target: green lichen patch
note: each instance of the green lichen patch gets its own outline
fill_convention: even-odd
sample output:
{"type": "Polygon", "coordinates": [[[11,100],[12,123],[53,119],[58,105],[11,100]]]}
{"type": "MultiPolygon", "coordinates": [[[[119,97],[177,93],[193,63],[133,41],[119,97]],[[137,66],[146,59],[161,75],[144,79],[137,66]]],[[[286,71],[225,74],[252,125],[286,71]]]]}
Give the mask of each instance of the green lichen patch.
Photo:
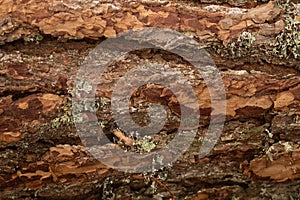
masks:
{"type": "Polygon", "coordinates": [[[56,129],[62,126],[69,126],[74,124],[74,120],[72,114],[72,109],[71,104],[72,103],[68,102],[63,106],[61,116],[54,118],[51,123],[51,127],[54,129],[56,129]]]}
{"type": "Polygon", "coordinates": [[[43,35],[41,33],[37,32],[38,33],[31,34],[24,36],[23,40],[26,42],[24,43],[28,42],[32,42],[37,44],[44,39],[43,35]]]}
{"type": "Polygon", "coordinates": [[[156,144],[152,141],[151,137],[147,136],[140,138],[138,138],[134,143],[134,147],[140,152],[149,152],[155,148],[156,146],[156,144]]]}
{"type": "Polygon", "coordinates": [[[133,144],[128,146],[124,145],[122,141],[118,140],[115,142],[118,144],[123,148],[124,148],[129,151],[133,152],[142,153],[150,152],[157,147],[157,144],[154,142],[152,137],[151,136],[137,137],[128,136],[129,139],[133,141],[133,144]]]}

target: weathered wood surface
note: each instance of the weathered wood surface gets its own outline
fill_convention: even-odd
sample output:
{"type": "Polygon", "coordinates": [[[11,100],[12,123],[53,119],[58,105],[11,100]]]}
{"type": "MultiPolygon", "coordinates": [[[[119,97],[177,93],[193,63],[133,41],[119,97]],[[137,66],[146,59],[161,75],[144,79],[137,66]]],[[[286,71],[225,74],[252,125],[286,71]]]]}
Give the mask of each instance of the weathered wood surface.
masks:
{"type": "MultiPolygon", "coordinates": [[[[300,83],[299,58],[293,54],[292,46],[288,48],[288,55],[272,54],[275,47],[279,50],[283,46],[271,46],[286,27],[286,13],[272,2],[259,5],[246,3],[244,8],[205,7],[207,4],[166,1],[142,1],[135,3],[127,1],[84,2],[60,1],[26,1],[18,3],[7,0],[1,0],[0,5],[0,17],[3,21],[0,27],[0,40],[2,44],[0,51],[0,156],[0,199],[148,199],[171,198],[171,193],[149,176],[156,177],[173,193],[176,199],[234,199],[299,199],[300,157],[299,138],[300,130],[300,83]],[[207,157],[199,159],[197,151],[200,145],[198,138],[205,133],[207,123],[203,123],[197,137],[189,150],[173,166],[144,177],[139,174],[126,174],[109,168],[92,157],[82,145],[72,121],[70,94],[77,71],[88,52],[102,41],[80,40],[57,41],[57,37],[69,39],[91,39],[98,40],[100,36],[111,37],[126,30],[147,26],[173,28],[187,34],[191,34],[205,46],[220,69],[227,95],[227,107],[225,127],[220,139],[213,151],[207,157]],[[256,38],[254,43],[240,35],[245,31],[256,38]],[[25,39],[11,43],[7,43],[21,38],[25,39]]],[[[98,112],[98,117],[103,121],[107,134],[111,134],[114,127],[114,122],[108,108],[113,85],[125,71],[140,63],[158,62],[179,69],[188,74],[190,65],[177,56],[165,52],[146,50],[133,53],[112,65],[111,70],[107,75],[107,82],[101,88],[98,95],[106,101],[98,112]]],[[[141,89],[134,100],[147,101],[170,106],[170,115],[174,115],[175,123],[169,123],[156,139],[160,142],[170,140],[177,125],[178,107],[171,95],[162,95],[163,88],[156,86],[150,86],[141,89]]],[[[199,79],[194,88],[199,98],[202,119],[207,119],[210,108],[209,97],[205,85],[199,79]]],[[[299,19],[299,13],[294,15],[292,19],[299,19]]],[[[227,1],[232,6],[234,1],[227,1]]]]}

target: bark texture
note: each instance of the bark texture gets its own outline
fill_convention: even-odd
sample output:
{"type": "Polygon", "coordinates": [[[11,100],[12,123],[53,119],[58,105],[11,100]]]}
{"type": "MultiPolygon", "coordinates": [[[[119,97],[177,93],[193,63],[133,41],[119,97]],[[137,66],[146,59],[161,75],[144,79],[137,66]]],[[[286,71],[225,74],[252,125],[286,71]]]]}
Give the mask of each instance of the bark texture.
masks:
{"type": "MultiPolygon", "coordinates": [[[[211,199],[300,199],[300,95],[299,34],[300,8],[299,4],[280,1],[201,1],[152,1],[148,0],[134,1],[79,1],[69,0],[59,1],[27,0],[17,2],[12,0],[0,0],[0,158],[0,199],[188,199],[192,200],[211,199]],[[193,71],[193,66],[182,58],[166,51],[154,49],[148,49],[132,52],[111,64],[105,73],[103,82],[98,88],[96,96],[98,106],[97,115],[107,137],[121,140],[116,144],[125,148],[123,135],[115,135],[116,125],[110,108],[112,91],[119,78],[138,64],[143,65],[155,63],[177,69],[190,80],[197,96],[200,107],[201,120],[196,138],[186,153],[171,166],[150,174],[131,174],[118,171],[108,167],[93,157],[80,139],[74,124],[75,118],[72,114],[71,92],[77,72],[86,56],[106,38],[113,37],[128,30],[136,30],[145,27],[157,27],[174,29],[197,40],[210,53],[220,72],[227,95],[226,99],[227,107],[226,114],[226,120],[223,132],[214,149],[204,158],[199,157],[200,142],[207,130],[212,111],[208,89],[202,78],[193,71]]],[[[136,90],[131,99],[131,106],[137,110],[131,113],[132,118],[139,124],[147,124],[148,119],[146,113],[148,102],[165,106],[170,117],[159,134],[152,137],[148,144],[154,144],[154,149],[160,149],[173,138],[180,123],[180,110],[179,103],[174,94],[162,86],[150,84],[136,90]]],[[[146,151],[145,146],[139,143],[130,150],[146,151]]],[[[120,160],[108,157],[113,165],[117,165],[120,160]]]]}

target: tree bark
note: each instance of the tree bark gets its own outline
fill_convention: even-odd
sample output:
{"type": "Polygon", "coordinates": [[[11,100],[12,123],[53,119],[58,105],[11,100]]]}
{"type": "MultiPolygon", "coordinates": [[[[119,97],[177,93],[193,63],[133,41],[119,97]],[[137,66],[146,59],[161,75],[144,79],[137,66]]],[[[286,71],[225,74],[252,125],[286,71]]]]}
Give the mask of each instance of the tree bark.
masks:
{"type": "MultiPolygon", "coordinates": [[[[181,199],[299,199],[300,155],[300,109],[299,34],[300,8],[299,4],[276,1],[220,1],[142,1],[55,1],[32,0],[16,2],[11,0],[0,0],[0,153],[1,158],[0,171],[0,199],[166,199],[170,198],[181,199]],[[133,174],[121,172],[105,165],[92,156],[79,136],[75,126],[72,111],[72,90],[77,73],[87,55],[104,40],[133,29],[137,30],[146,27],[156,27],[174,29],[197,40],[210,54],[220,72],[226,93],[227,113],[216,113],[226,116],[224,130],[213,150],[204,157],[200,157],[201,138],[205,135],[211,118],[212,110],[208,89],[202,78],[192,74],[193,66],[179,56],[162,50],[148,49],[132,52],[115,62],[107,68],[104,82],[98,86],[96,97],[99,108],[96,115],[103,125],[106,136],[117,140],[121,138],[113,133],[117,127],[110,109],[112,94],[116,83],[125,72],[135,67],[137,63],[146,65],[153,62],[180,70],[184,76],[190,78],[200,106],[201,119],[196,137],[189,149],[173,165],[152,173],[144,174],[133,174]]],[[[175,95],[162,86],[149,84],[136,90],[131,99],[132,106],[136,106],[137,110],[130,115],[139,125],[148,120],[144,110],[148,103],[164,105],[170,118],[159,134],[151,138],[156,149],[161,148],[173,138],[180,123],[181,114],[179,104],[175,95]]],[[[122,149],[141,150],[141,146],[122,145],[122,149]]],[[[113,165],[119,162],[119,158],[111,161],[113,165]]],[[[122,142],[117,141],[115,147],[122,142]]]]}

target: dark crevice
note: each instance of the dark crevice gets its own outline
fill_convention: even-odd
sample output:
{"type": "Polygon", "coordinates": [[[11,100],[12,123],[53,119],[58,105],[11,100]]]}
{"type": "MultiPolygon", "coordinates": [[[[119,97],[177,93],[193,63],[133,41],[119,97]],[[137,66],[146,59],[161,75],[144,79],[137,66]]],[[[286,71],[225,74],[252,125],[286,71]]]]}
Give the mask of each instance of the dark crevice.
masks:
{"type": "Polygon", "coordinates": [[[41,90],[36,90],[31,92],[27,91],[21,91],[23,92],[18,91],[6,90],[0,93],[0,98],[11,96],[12,96],[12,100],[15,101],[21,98],[23,98],[27,96],[29,96],[33,94],[43,93],[42,92],[41,90]]]}
{"type": "Polygon", "coordinates": [[[15,101],[19,99],[21,99],[31,95],[38,94],[40,93],[40,91],[36,91],[34,92],[30,92],[22,93],[18,93],[12,94],[12,100],[15,101]]]}
{"type": "Polygon", "coordinates": [[[1,143],[0,146],[0,151],[13,150],[14,151],[18,150],[17,146],[12,144],[10,145],[1,146],[3,145],[1,143]]]}
{"type": "Polygon", "coordinates": [[[46,45],[50,42],[51,43],[55,43],[59,47],[60,45],[64,46],[68,43],[85,43],[89,45],[94,45],[92,46],[99,44],[107,38],[103,36],[96,39],[85,38],[81,39],[68,39],[55,37],[47,34],[38,33],[44,38],[42,40],[38,41],[24,41],[24,37],[14,41],[5,43],[4,45],[0,45],[0,48],[5,51],[6,50],[20,50],[20,46],[26,47],[29,48],[32,46],[34,48],[36,48],[37,45],[42,46],[46,45]]]}

